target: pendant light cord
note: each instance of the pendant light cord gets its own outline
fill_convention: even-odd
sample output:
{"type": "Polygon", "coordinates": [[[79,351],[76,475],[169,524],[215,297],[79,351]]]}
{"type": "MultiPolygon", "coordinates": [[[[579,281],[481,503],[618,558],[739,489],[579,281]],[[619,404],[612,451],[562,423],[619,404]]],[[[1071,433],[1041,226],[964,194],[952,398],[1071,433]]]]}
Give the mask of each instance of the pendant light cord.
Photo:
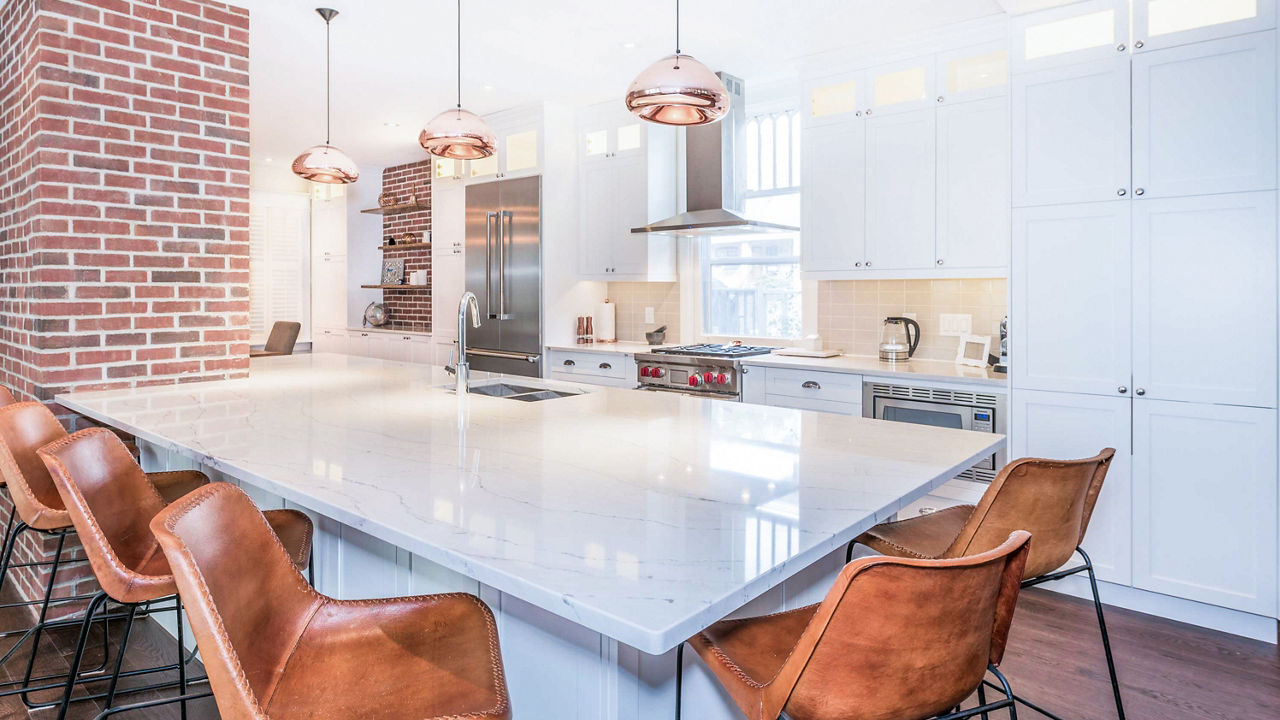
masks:
{"type": "Polygon", "coordinates": [[[331,83],[330,76],[330,18],[325,18],[326,26],[326,136],[325,145],[331,145],[331,135],[330,128],[331,122],[330,117],[331,111],[330,88],[331,83]]]}
{"type": "Polygon", "coordinates": [[[681,53],[680,44],[680,0],[676,0],[676,43],[675,62],[674,69],[680,69],[679,63],[681,53]]]}
{"type": "Polygon", "coordinates": [[[457,108],[461,111],[461,15],[461,0],[457,0],[457,108]]]}

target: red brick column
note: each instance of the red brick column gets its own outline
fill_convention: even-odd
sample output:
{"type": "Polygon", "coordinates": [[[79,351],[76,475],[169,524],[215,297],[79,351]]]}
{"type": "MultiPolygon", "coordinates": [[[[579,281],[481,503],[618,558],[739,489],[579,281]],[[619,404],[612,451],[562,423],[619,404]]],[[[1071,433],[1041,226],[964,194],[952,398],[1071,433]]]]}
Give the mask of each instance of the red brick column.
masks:
{"type": "MultiPolygon", "coordinates": [[[[426,160],[385,168],[382,177],[382,192],[389,192],[403,202],[412,194],[418,203],[427,204],[423,210],[383,215],[383,243],[387,236],[395,237],[398,244],[403,234],[408,233],[421,240],[423,233],[431,230],[431,186],[432,160],[426,160]]],[[[431,332],[431,293],[428,287],[424,289],[388,289],[383,291],[383,300],[389,310],[392,327],[410,331],[431,332]]],[[[431,246],[420,246],[415,248],[389,249],[383,252],[383,260],[404,259],[406,280],[411,271],[426,270],[430,278],[431,262],[431,246]]]]}
{"type": "Polygon", "coordinates": [[[0,9],[0,381],[23,398],[48,402],[60,392],[211,380],[248,374],[249,253],[248,242],[249,161],[248,11],[209,0],[11,0],[0,9]]]}

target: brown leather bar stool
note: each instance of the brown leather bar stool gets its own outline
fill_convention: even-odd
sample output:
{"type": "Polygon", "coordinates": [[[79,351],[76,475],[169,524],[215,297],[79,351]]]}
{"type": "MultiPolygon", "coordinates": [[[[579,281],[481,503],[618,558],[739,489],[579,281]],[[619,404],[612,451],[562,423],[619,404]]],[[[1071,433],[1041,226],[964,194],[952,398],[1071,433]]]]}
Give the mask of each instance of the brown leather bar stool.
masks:
{"type": "MultiPolygon", "coordinates": [[[[0,541],[0,548],[7,544],[7,540],[12,528],[16,514],[16,508],[11,508],[7,519],[3,537],[0,541]]],[[[17,401],[10,390],[6,387],[0,385],[0,408],[16,403],[17,401]]],[[[0,479],[0,488],[5,488],[6,484],[2,476],[0,479]]]]}
{"type": "Polygon", "coordinates": [[[291,321],[277,321],[273,325],[268,338],[262,350],[250,350],[250,358],[292,355],[300,331],[301,323],[291,321]]]}
{"type": "MultiPolygon", "coordinates": [[[[79,534],[95,576],[102,587],[86,611],[58,717],[66,717],[75,684],[70,680],[78,675],[94,612],[109,599],[127,608],[126,625],[105,697],[105,710],[97,717],[167,703],[182,702],[184,718],[187,700],[209,694],[187,695],[185,669],[187,659],[183,639],[182,607],[169,565],[148,525],[169,503],[132,458],[121,439],[105,428],[92,428],[69,435],[38,450],[79,534]],[[144,605],[155,613],[154,605],[173,598],[177,621],[178,663],[151,671],[178,669],[181,696],[113,709],[122,666],[135,616],[144,605]]],[[[296,510],[271,510],[266,513],[268,525],[286,545],[293,567],[305,569],[309,564],[312,530],[310,518],[296,510]]],[[[129,689],[133,692],[173,686],[163,685],[129,689]]],[[[199,488],[208,485],[203,475],[199,488]]]]}
{"type": "MultiPolygon", "coordinates": [[[[38,456],[37,450],[45,444],[66,437],[66,430],[48,408],[37,402],[23,402],[0,407],[0,474],[9,490],[19,522],[8,535],[0,559],[0,589],[4,585],[11,570],[26,567],[46,567],[50,570],[42,600],[12,603],[7,606],[40,606],[36,625],[18,633],[23,636],[0,659],[0,663],[7,662],[30,639],[31,649],[23,682],[4,683],[0,696],[20,694],[28,707],[40,707],[29,702],[29,692],[63,687],[62,676],[52,685],[32,685],[56,677],[33,678],[32,673],[43,634],[50,628],[79,624],[78,620],[47,621],[50,605],[87,601],[91,595],[52,599],[59,569],[86,561],[62,558],[67,535],[73,532],[71,520],[45,465],[38,456]],[[57,547],[52,560],[13,564],[12,560],[15,547],[24,533],[35,533],[58,539],[57,547]]],[[[152,473],[151,478],[167,499],[174,499],[208,481],[202,474],[194,471],[152,473]]]]}
{"type": "MultiPolygon", "coordinates": [[[[932,560],[868,557],[846,565],[821,603],[777,614],[717,622],[688,641],[749,720],[773,720],[784,715],[791,720],[924,720],[929,717],[957,720],[1008,708],[1011,719],[1017,720],[1012,693],[999,669],[1020,588],[1018,582],[1028,557],[1030,534],[1015,530],[998,548],[956,559],[932,560]],[[988,704],[981,693],[978,707],[960,711],[959,704],[981,687],[988,671],[1000,681],[1005,697],[988,704]]],[[[683,646],[678,649],[677,714],[679,719],[683,646]]]]}
{"type": "Polygon", "coordinates": [[[340,601],[324,596],[305,583],[247,494],[230,484],[211,484],[167,508],[150,523],[176,576],[223,720],[285,720],[325,718],[508,720],[511,714],[493,613],[477,596],[459,593],[377,600],[340,601]]]}
{"type": "MultiPolygon", "coordinates": [[[[963,505],[926,515],[878,525],[854,540],[884,555],[914,558],[951,558],[992,548],[1011,530],[1020,529],[1031,532],[1035,541],[1020,584],[1024,589],[1087,571],[1119,719],[1126,718],[1092,561],[1081,545],[1115,450],[1108,447],[1093,458],[1064,461],[1034,458],[1017,459],[1004,467],[986,491],[977,506],[963,505]],[[1077,552],[1084,564],[1061,570],[1077,552]]],[[[1046,716],[1060,720],[1057,716],[1018,696],[1017,701],[1046,716]]]]}

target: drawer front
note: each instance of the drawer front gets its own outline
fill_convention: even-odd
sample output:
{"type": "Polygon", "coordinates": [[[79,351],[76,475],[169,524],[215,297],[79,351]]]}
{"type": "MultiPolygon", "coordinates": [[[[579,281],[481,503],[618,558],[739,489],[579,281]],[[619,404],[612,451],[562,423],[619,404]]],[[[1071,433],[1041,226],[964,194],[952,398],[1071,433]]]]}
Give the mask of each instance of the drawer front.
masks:
{"type": "Polygon", "coordinates": [[[766,391],[767,395],[779,395],[800,398],[848,403],[860,406],[862,397],[862,377],[858,375],[820,371],[768,368],[767,372],[766,391]]]}
{"type": "Polygon", "coordinates": [[[635,367],[632,355],[619,353],[594,353],[555,351],[549,353],[549,372],[623,379],[635,377],[635,367]]]}
{"type": "Polygon", "coordinates": [[[769,406],[831,413],[855,416],[861,416],[861,405],[857,403],[852,403],[784,395],[766,395],[764,404],[769,406]]]}

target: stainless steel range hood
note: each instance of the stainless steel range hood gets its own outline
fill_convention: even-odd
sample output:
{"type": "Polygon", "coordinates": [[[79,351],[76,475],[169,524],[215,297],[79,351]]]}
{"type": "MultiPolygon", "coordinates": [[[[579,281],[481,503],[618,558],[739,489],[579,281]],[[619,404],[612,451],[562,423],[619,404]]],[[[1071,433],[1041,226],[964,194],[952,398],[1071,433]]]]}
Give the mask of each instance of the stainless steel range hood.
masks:
{"type": "Polygon", "coordinates": [[[632,230],[632,234],[692,235],[766,233],[797,231],[797,227],[748,219],[742,214],[743,202],[741,191],[745,186],[745,161],[740,132],[745,120],[743,84],[740,79],[725,73],[717,73],[727,88],[730,98],[730,110],[722,120],[713,124],[686,128],[686,212],[632,230]]]}

